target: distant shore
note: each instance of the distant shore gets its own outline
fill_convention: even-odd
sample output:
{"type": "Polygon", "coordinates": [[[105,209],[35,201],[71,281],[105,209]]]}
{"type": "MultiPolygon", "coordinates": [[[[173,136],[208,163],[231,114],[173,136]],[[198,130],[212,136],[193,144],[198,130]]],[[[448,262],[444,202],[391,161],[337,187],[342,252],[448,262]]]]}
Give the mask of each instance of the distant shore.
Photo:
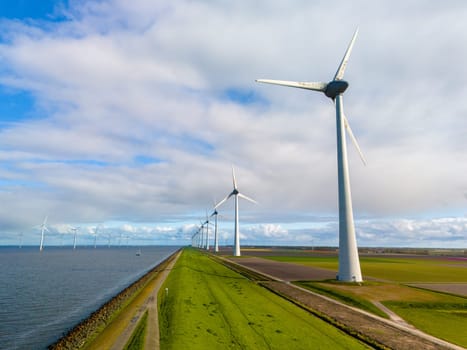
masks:
{"type": "Polygon", "coordinates": [[[121,311],[125,304],[138,293],[142,290],[147,283],[158,275],[160,271],[164,269],[177,254],[180,248],[137,280],[124,289],[105,303],[97,310],[70,330],[61,338],[47,347],[52,350],[73,349],[79,349],[86,345],[97,333],[108,325],[119,311],[121,311]]]}

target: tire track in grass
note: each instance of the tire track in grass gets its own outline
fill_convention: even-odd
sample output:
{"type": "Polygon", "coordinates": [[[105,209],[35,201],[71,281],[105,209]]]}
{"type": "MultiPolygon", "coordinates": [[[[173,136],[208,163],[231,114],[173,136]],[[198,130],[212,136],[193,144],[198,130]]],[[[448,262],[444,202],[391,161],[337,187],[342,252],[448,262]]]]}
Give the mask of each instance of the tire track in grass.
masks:
{"type": "MultiPolygon", "coordinates": [[[[218,273],[214,267],[215,266],[219,268],[225,268],[224,266],[211,258],[206,256],[209,259],[210,263],[209,265],[214,273],[221,282],[216,286],[221,289],[222,293],[227,297],[223,299],[230,302],[231,304],[235,305],[235,309],[239,312],[248,323],[250,329],[266,344],[268,349],[270,350],[272,349],[271,345],[265,336],[261,333],[254,327],[254,323],[243,310],[243,306],[236,302],[235,301],[235,297],[228,297],[232,295],[232,290],[227,288],[227,283],[221,279],[226,277],[218,273]]],[[[241,278],[242,283],[248,280],[244,278],[241,278]]],[[[238,342],[242,349],[246,349],[243,345],[238,342]]],[[[223,318],[226,319],[223,312],[222,311],[223,318]]],[[[229,321],[226,321],[229,323],[229,327],[232,328],[229,321]]],[[[221,307],[223,306],[218,303],[221,307]]],[[[212,293],[211,286],[210,288],[212,293]]]]}
{"type": "MultiPolygon", "coordinates": [[[[236,336],[233,330],[232,324],[230,323],[228,318],[226,317],[224,312],[220,312],[220,316],[222,317],[223,322],[226,326],[230,335],[230,338],[234,340],[235,341],[234,343],[242,349],[246,349],[236,336]]],[[[203,273],[201,276],[203,277],[204,283],[210,295],[213,299],[214,300],[216,300],[216,304],[220,310],[222,308],[222,304],[218,302],[218,298],[215,295],[212,289],[211,284],[207,282],[206,277],[203,273]]]]}

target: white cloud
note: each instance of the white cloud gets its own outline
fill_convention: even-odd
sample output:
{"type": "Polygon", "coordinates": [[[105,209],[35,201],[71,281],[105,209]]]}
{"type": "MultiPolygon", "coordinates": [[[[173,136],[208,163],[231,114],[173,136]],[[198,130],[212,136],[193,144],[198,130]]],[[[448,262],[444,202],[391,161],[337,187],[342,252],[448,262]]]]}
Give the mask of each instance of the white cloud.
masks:
{"type": "MultiPolygon", "coordinates": [[[[257,226],[242,233],[246,236],[280,241],[309,239],[280,226],[281,222],[308,222],[300,216],[325,217],[337,213],[334,112],[331,102],[325,97],[305,91],[255,84],[254,78],[330,80],[356,25],[361,28],[346,75],[351,85],[345,96],[346,112],[369,164],[362,166],[355,151],[349,147],[354,210],[357,218],[371,217],[371,222],[389,217],[431,217],[415,229],[428,240],[443,243],[440,237],[455,228],[451,222],[438,222],[433,218],[465,215],[467,184],[467,109],[464,103],[467,49],[459,44],[467,39],[467,24],[460,20],[467,10],[463,1],[436,5],[414,0],[400,5],[387,1],[371,4],[361,1],[351,3],[296,2],[292,4],[236,2],[167,2],[110,0],[106,1],[73,1],[66,10],[67,22],[0,22],[5,40],[0,46],[0,83],[7,88],[30,93],[36,101],[28,117],[0,126],[0,200],[9,205],[0,210],[0,227],[12,231],[35,225],[48,213],[52,222],[158,222],[160,226],[133,231],[175,240],[189,231],[187,220],[209,208],[231,190],[230,165],[235,164],[240,190],[261,202],[259,206],[241,204],[241,219],[257,226]]],[[[398,232],[397,237],[386,241],[366,226],[359,231],[363,242],[397,244],[412,232],[397,219],[379,229],[398,232]]]]}

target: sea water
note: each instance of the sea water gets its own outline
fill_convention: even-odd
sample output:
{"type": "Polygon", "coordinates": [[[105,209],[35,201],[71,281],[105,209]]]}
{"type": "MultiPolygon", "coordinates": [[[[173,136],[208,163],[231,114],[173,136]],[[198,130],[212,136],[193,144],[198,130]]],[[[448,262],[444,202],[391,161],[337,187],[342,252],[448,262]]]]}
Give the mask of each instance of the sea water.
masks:
{"type": "Polygon", "coordinates": [[[76,324],[97,309],[110,298],[129,285],[178,249],[172,246],[152,246],[139,249],[135,247],[94,247],[73,249],[69,247],[46,247],[41,253],[37,247],[0,247],[0,349],[44,349],[59,338],[76,324]]]}

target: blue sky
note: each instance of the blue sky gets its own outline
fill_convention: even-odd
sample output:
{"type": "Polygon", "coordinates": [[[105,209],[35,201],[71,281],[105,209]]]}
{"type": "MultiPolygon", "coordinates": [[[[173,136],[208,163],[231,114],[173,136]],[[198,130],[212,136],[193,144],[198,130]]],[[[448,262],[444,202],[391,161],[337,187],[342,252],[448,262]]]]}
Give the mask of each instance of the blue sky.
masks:
{"type": "MultiPolygon", "coordinates": [[[[92,242],[93,228],[100,224],[105,245],[109,233],[115,239],[125,234],[133,244],[187,242],[207,210],[231,190],[231,165],[235,166],[239,188],[261,204],[241,203],[241,235],[243,243],[337,245],[337,199],[334,107],[323,94],[254,83],[257,78],[328,82],[332,77],[356,26],[360,31],[345,75],[351,85],[345,95],[345,111],[369,164],[363,167],[355,150],[349,144],[349,159],[358,244],[364,246],[467,247],[467,105],[464,100],[467,92],[467,22],[467,5],[460,0],[428,5],[418,0],[395,4],[391,1],[336,3],[297,1],[285,4],[273,1],[256,2],[166,1],[135,0],[39,1],[4,1],[0,5],[0,177],[0,244],[16,244],[22,231],[25,244],[39,244],[38,226],[47,214],[50,231],[45,244],[71,243],[70,225],[81,226],[81,243],[92,242]]],[[[222,208],[221,233],[225,242],[233,241],[233,203],[228,203],[222,208]]]]}
{"type": "Polygon", "coordinates": [[[7,0],[1,2],[0,7],[0,12],[3,18],[23,20],[28,19],[45,19],[50,20],[54,18],[56,6],[65,5],[68,1],[60,0],[62,1],[50,0],[33,1],[31,0],[7,0]]]}

